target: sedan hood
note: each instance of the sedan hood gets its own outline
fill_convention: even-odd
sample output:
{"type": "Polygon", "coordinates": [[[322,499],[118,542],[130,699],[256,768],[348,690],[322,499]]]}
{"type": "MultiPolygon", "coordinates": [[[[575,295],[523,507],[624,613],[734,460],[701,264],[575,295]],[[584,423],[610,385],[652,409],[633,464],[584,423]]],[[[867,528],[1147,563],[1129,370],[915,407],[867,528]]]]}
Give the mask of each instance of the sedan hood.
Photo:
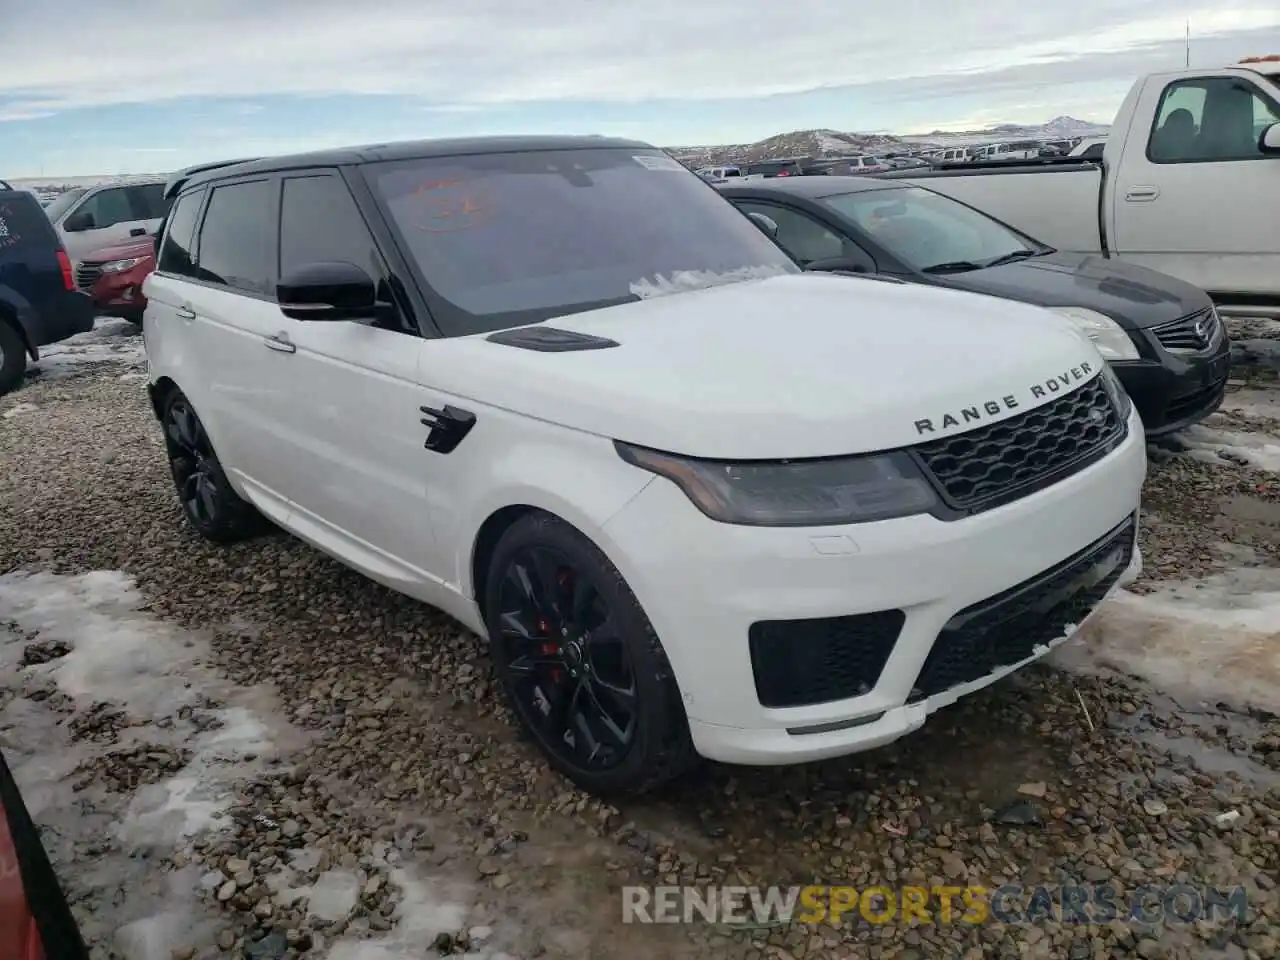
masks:
{"type": "Polygon", "coordinates": [[[666,295],[548,321],[545,326],[613,339],[618,347],[547,353],[490,341],[483,335],[433,341],[423,350],[423,380],[478,411],[487,405],[606,437],[680,454],[727,459],[807,458],[890,449],[970,429],[1023,413],[1091,379],[1104,365],[1093,346],[1066,321],[1024,304],[930,287],[832,275],[802,273],[666,295]]]}
{"type": "Polygon", "coordinates": [[[1144,329],[1188,315],[1209,306],[1212,302],[1205,292],[1191,284],[1143,267],[1093,255],[1056,253],[986,269],[936,277],[939,285],[1013,299],[1042,306],[1075,306],[1091,309],[1110,317],[1126,329],[1144,329]]]}

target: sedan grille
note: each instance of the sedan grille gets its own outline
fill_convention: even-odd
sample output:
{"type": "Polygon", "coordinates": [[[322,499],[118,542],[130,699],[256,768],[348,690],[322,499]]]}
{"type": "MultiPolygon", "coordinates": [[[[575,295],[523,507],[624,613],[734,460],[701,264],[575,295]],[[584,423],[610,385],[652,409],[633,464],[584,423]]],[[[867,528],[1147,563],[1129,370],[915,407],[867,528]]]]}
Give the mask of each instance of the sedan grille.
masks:
{"type": "Polygon", "coordinates": [[[1151,331],[1165,349],[1177,352],[1203,352],[1216,344],[1221,330],[1221,322],[1215,310],[1211,308],[1204,309],[1153,328],[1151,331]]]}
{"type": "Polygon", "coordinates": [[[82,262],[76,267],[75,276],[76,284],[79,290],[89,291],[102,275],[103,263],[89,262],[82,262]]]}
{"type": "Polygon", "coordinates": [[[1049,486],[1076,473],[1113,450],[1127,436],[1127,425],[1120,417],[1099,375],[1090,382],[1040,407],[999,422],[911,448],[948,507],[967,515],[991,509],[1049,486]]]}

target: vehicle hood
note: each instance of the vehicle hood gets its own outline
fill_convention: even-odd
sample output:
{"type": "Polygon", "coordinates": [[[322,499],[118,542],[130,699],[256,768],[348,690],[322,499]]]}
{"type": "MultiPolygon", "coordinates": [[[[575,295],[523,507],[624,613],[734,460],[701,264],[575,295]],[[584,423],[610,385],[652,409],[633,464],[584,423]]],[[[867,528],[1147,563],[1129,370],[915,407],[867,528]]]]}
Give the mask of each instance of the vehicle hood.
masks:
{"type": "Polygon", "coordinates": [[[613,339],[617,348],[543,353],[490,341],[484,334],[432,341],[423,351],[423,380],[479,413],[488,405],[601,436],[676,453],[730,459],[804,458],[890,449],[959,432],[1025,412],[1088,380],[1104,365],[1094,347],[1066,321],[1025,304],[931,287],[833,275],[802,273],[665,295],[548,321],[545,326],[613,339]]]}
{"type": "Polygon", "coordinates": [[[1196,286],[1144,267],[1088,254],[1056,253],[987,269],[930,278],[944,286],[1003,297],[1043,306],[1079,306],[1105,314],[1127,329],[1144,329],[1182,317],[1209,306],[1211,301],[1207,294],[1196,286]]]}
{"type": "Polygon", "coordinates": [[[83,258],[81,262],[94,263],[148,256],[154,256],[155,250],[153,237],[148,236],[135,239],[122,243],[95,249],[83,258]]]}

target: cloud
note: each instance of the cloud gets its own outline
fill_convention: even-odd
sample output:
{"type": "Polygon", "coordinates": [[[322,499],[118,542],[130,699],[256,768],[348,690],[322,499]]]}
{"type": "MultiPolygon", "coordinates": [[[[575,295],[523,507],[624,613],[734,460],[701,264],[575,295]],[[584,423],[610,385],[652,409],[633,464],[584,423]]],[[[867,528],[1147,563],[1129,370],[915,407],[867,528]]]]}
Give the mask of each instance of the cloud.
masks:
{"type": "Polygon", "coordinates": [[[1067,5],[1001,0],[959,6],[947,0],[900,0],[892,5],[831,4],[830,0],[741,0],[729,7],[676,0],[556,0],[551,4],[516,0],[382,0],[372,7],[343,0],[119,0],[62,0],[58,19],[73,23],[86,44],[35,42],[28,0],[0,0],[0,22],[27,24],[0,33],[0,117],[31,116],[79,107],[197,97],[255,98],[283,94],[395,94],[419,97],[439,110],[551,101],[727,100],[862,84],[916,86],[921,78],[933,78],[951,94],[984,88],[986,79],[1016,68],[1035,67],[1061,84],[1086,59],[1110,55],[1112,64],[1159,43],[1180,42],[1187,16],[1197,37],[1280,27],[1280,5],[1273,0],[1243,0],[1228,10],[1200,0],[1198,10],[1170,0],[1075,0],[1067,5]]]}

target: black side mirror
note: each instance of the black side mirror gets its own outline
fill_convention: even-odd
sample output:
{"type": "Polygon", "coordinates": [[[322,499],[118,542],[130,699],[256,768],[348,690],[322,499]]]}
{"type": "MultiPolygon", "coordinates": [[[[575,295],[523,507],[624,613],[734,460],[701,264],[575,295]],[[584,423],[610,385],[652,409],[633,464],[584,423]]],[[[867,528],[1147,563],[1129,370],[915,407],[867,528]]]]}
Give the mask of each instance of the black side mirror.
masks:
{"type": "Polygon", "coordinates": [[[872,272],[870,268],[865,262],[849,257],[836,257],[812,261],[804,265],[805,270],[811,272],[831,272],[868,273],[872,272]]]}
{"type": "Polygon", "coordinates": [[[776,241],[779,230],[778,224],[771,218],[759,212],[749,212],[748,216],[754,224],[766,234],[771,239],[776,241]]]}
{"type": "Polygon", "coordinates": [[[324,262],[305,265],[289,272],[277,284],[277,298],[281,311],[285,316],[304,321],[336,321],[368,318],[376,313],[377,304],[375,283],[365,270],[348,262],[324,262]]]}
{"type": "Polygon", "coordinates": [[[80,211],[67,218],[64,222],[63,227],[67,232],[81,232],[95,228],[95,220],[91,211],[80,211]]]}
{"type": "Polygon", "coordinates": [[[1264,154],[1274,156],[1280,156],[1280,123],[1273,123],[1264,129],[1259,136],[1258,148],[1264,154]]]}

